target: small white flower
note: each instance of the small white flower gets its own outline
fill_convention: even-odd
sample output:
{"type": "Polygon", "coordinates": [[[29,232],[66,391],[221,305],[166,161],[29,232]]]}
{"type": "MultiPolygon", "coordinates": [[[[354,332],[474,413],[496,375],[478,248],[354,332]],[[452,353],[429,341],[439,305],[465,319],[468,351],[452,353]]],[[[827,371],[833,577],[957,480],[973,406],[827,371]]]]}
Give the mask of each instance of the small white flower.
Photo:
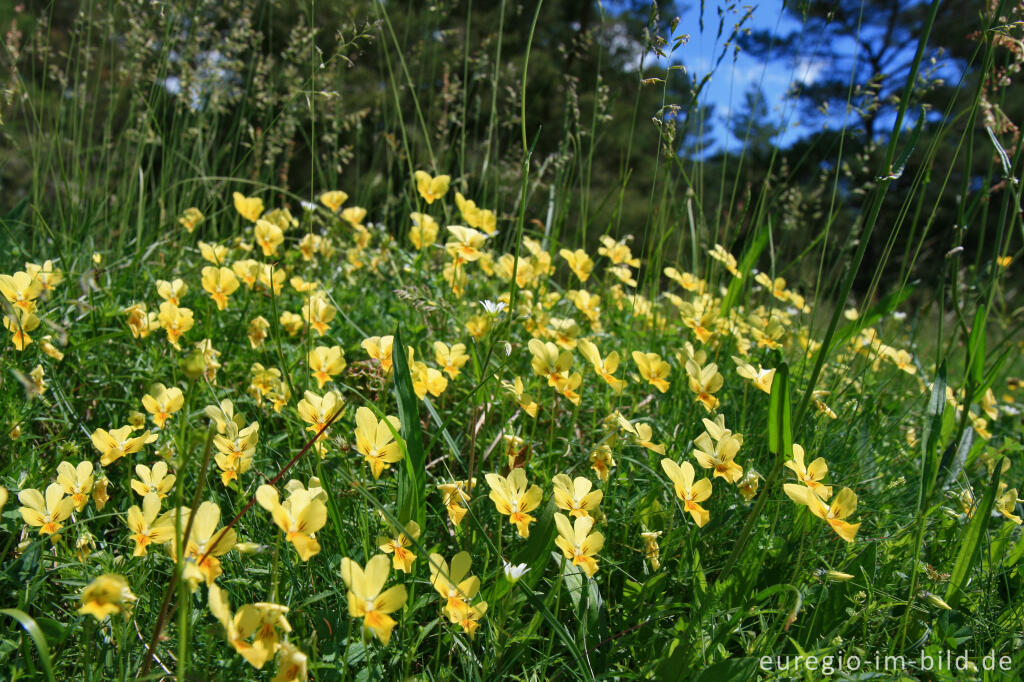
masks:
{"type": "Polygon", "coordinates": [[[507,579],[513,582],[517,581],[530,570],[525,563],[519,564],[514,566],[506,560],[502,559],[504,572],[507,579]]]}
{"type": "Polygon", "coordinates": [[[307,211],[314,211],[318,208],[317,204],[304,200],[300,200],[300,204],[303,209],[307,211]]]}
{"type": "Polygon", "coordinates": [[[495,302],[490,300],[478,301],[488,314],[493,315],[499,314],[506,308],[506,304],[503,302],[495,302]]]}
{"type": "Polygon", "coordinates": [[[905,312],[899,311],[894,311],[892,314],[893,318],[897,320],[904,320],[907,316],[905,312]]]}

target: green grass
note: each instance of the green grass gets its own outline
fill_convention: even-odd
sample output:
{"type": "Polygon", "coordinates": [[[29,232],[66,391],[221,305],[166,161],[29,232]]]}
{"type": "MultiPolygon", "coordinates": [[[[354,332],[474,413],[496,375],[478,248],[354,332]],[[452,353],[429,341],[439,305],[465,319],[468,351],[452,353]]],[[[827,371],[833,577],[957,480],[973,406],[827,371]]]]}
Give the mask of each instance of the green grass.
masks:
{"type": "MultiPolygon", "coordinates": [[[[223,553],[217,583],[233,610],[266,602],[288,607],[286,642],[305,653],[314,679],[754,679],[821,679],[821,669],[776,670],[761,657],[814,656],[849,677],[854,656],[867,672],[931,679],[1013,679],[1013,673],[981,671],[989,651],[1021,668],[1021,528],[1006,517],[1019,508],[1003,489],[1020,487],[1021,410],[1019,295],[997,257],[1018,254],[1022,225],[1016,184],[983,207],[965,184],[964,205],[989,212],[981,247],[944,259],[941,274],[917,258],[940,238],[923,189],[941,182],[932,150],[961,133],[951,120],[921,136],[898,121],[873,174],[883,179],[918,151],[905,176],[870,183],[862,201],[850,201],[837,170],[810,190],[770,162],[765,180],[741,191],[740,156],[713,163],[677,153],[682,127],[663,125],[652,139],[644,85],[629,103],[603,101],[602,71],[562,92],[566,120],[559,131],[538,129],[529,74],[550,70],[541,4],[482,29],[485,9],[456,17],[488,38],[481,53],[466,40],[454,71],[417,38],[452,21],[439,11],[407,17],[379,3],[351,18],[312,6],[256,9],[233,27],[240,45],[280,47],[281,64],[265,72],[241,60],[238,99],[191,108],[159,85],[180,64],[169,55],[188,38],[158,11],[92,7],[64,34],[57,15],[28,60],[14,86],[26,96],[5,110],[5,163],[31,167],[24,195],[1,220],[0,271],[9,275],[51,258],[63,280],[33,300],[40,323],[20,352],[5,330],[0,358],[1,485],[11,494],[0,517],[0,668],[3,679],[269,679],[284,666],[270,657],[259,673],[229,643],[204,579],[191,579],[184,543],[156,543],[136,558],[127,524],[137,466],[165,462],[175,477],[160,512],[214,502],[240,543],[223,553]],[[351,615],[341,560],[365,564],[410,519],[421,527],[410,574],[390,570],[386,586],[403,585],[407,595],[386,646],[351,615]],[[748,477],[739,485],[715,476],[702,527],[678,496],[660,460],[690,463],[704,479],[694,443],[716,415],[743,440],[735,459],[748,477]],[[61,462],[90,462],[109,483],[109,503],[91,499],[50,538],[25,525],[18,493],[48,488],[61,462]],[[603,494],[593,528],[604,536],[591,577],[558,550],[552,477],[586,477],[603,494]],[[786,494],[795,446],[828,463],[827,485],[857,494],[851,542],[786,494]],[[255,495],[261,485],[309,484],[314,476],[324,491],[316,552],[304,561],[255,495]],[[432,585],[431,553],[447,561],[468,551],[486,610],[473,637],[442,613],[444,603],[432,585]],[[287,276],[280,290],[242,283],[221,311],[203,288],[201,241],[222,245],[228,267],[250,258],[287,276]],[[216,455],[226,452],[206,408],[226,400],[259,431],[250,467],[226,485],[216,455]],[[161,324],[139,339],[125,310],[138,303],[159,311],[158,280],[186,282],[180,305],[194,312],[194,325],[174,348],[161,324]],[[487,474],[508,475],[512,463],[543,493],[526,539],[495,509],[487,474]],[[498,233],[476,247],[480,257],[453,265],[450,226],[473,222],[456,204],[455,191],[497,213],[498,233]],[[358,449],[356,415],[362,407],[401,423],[378,431],[402,456],[376,479],[358,449]],[[235,190],[295,216],[272,255],[255,244],[254,224],[233,207],[235,190]],[[122,575],[136,598],[130,610],[100,620],[79,611],[85,586],[104,574],[122,575]],[[157,440],[103,466],[91,435],[129,424],[135,412],[157,440]],[[836,198],[797,241],[776,187],[791,180],[791,192],[836,198]],[[468,361],[441,391],[416,395],[428,370],[444,370],[433,343],[465,344],[468,361]],[[978,670],[967,673],[885,669],[885,659],[917,661],[969,653],[978,670]],[[159,430],[141,402],[156,382],[182,390],[182,404],[159,430]],[[119,65],[118,82],[87,103],[59,93],[54,64],[79,88],[119,65]],[[575,343],[585,338],[618,357],[619,394],[597,373],[575,343]],[[307,360],[316,346],[341,347],[347,365],[319,388],[307,360]],[[551,386],[528,346],[536,338],[573,359],[551,386]],[[476,478],[462,522],[453,524],[438,485],[476,478]],[[413,210],[430,215],[439,225],[436,245],[416,250],[408,238],[413,210]],[[336,188],[368,212],[356,226],[317,201],[336,188]],[[445,195],[430,204],[416,189],[414,170],[453,176],[445,195]],[[632,352],[657,353],[668,365],[664,392],[643,376],[632,352]],[[338,104],[328,92],[354,82],[350,67],[384,84],[338,104]],[[776,371],[768,393],[738,374],[733,356],[776,371]],[[612,179],[601,150],[621,124],[631,133],[612,179]],[[713,362],[723,380],[703,405],[690,377],[713,362]],[[335,50],[320,54],[301,28],[336,26],[335,50]],[[595,265],[583,282],[559,252],[584,248],[595,265]],[[339,396],[341,410],[304,418],[328,390],[339,396]],[[375,360],[363,341],[392,335],[395,351],[375,360]],[[615,462],[605,478],[592,467],[591,454],[606,446],[615,462]],[[309,324],[311,299],[329,307],[322,335],[309,324]],[[758,271],[791,280],[777,296],[756,280],[758,271]],[[431,88],[442,72],[464,74],[443,98],[431,88]],[[731,245],[736,275],[709,254],[716,244],[731,245]],[[250,322],[262,315],[270,324],[261,343],[249,343],[250,322]],[[206,216],[191,233],[177,221],[193,205],[206,216]],[[898,223],[879,221],[900,182],[898,223]],[[530,569],[517,583],[505,578],[503,559],[530,569]],[[502,384],[518,377],[537,414],[502,384]],[[666,266],[693,275],[694,291],[665,275],[666,266]],[[254,363],[280,372],[258,391],[254,363]],[[600,298],[599,313],[577,304],[580,289],[600,298]],[[195,348],[206,339],[218,353],[214,369],[195,348]],[[656,563],[641,533],[660,533],[656,563]],[[613,268],[635,257],[630,285],[613,268]],[[335,158],[339,140],[351,140],[351,161],[335,158]],[[137,47],[145,35],[163,36],[154,52],[137,47]],[[506,309],[488,314],[480,301],[502,301],[506,309]],[[290,312],[298,321],[292,334],[279,319],[290,312]],[[321,246],[307,259],[301,250],[316,238],[321,246]]],[[[170,535],[200,532],[199,514],[171,515],[170,535]]],[[[955,163],[982,152],[966,134],[955,163]]],[[[208,36],[196,28],[188,58],[201,54],[208,36]]],[[[981,46],[977,63],[992,69],[994,48],[981,46]]],[[[999,181],[997,154],[984,191],[999,181]]],[[[1019,152],[1008,152],[1006,174],[1017,168],[1019,152]]],[[[662,106],[676,95],[665,82],[662,106]]]]}

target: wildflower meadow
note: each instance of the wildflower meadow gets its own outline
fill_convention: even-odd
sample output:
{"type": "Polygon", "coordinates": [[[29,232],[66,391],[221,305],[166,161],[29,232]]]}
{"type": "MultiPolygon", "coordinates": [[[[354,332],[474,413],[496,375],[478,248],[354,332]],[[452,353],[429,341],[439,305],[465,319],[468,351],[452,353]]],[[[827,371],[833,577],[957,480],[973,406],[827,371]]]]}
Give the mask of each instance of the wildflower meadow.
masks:
{"type": "Polygon", "coordinates": [[[0,678],[7,680],[257,680],[838,679],[1015,680],[1024,666],[1021,508],[1024,305],[1021,295],[1024,7],[1009,1],[684,3],[192,1],[30,2],[0,10],[0,305],[0,678]]]}

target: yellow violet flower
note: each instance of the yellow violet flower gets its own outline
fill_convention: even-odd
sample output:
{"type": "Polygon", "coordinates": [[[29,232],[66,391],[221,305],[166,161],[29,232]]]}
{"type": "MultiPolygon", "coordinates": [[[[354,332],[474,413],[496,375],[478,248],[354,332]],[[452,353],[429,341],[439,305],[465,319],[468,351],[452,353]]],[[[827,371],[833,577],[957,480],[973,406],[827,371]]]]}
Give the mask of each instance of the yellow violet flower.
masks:
{"type": "Polygon", "coordinates": [[[208,243],[200,240],[197,244],[202,258],[211,263],[218,266],[224,264],[229,253],[228,247],[224,245],[208,243]]]}
{"type": "Polygon", "coordinates": [[[570,268],[580,281],[584,282],[589,278],[594,266],[594,262],[586,252],[582,249],[578,249],[574,251],[564,248],[559,251],[559,255],[566,260],[570,268]]]}
{"type": "Polygon", "coordinates": [[[255,222],[264,211],[264,204],[262,199],[258,197],[247,197],[238,192],[233,192],[232,197],[234,206],[236,210],[242,217],[251,222],[255,222]]]}
{"type": "Polygon", "coordinates": [[[168,475],[168,466],[166,462],[158,461],[151,468],[141,464],[136,465],[135,470],[138,479],[133,479],[130,484],[133,491],[143,497],[150,494],[156,494],[160,500],[165,498],[176,482],[176,475],[168,475]]]}
{"type": "Polygon", "coordinates": [[[93,473],[94,469],[92,462],[88,461],[82,461],[76,467],[67,461],[61,461],[57,467],[57,481],[63,488],[64,493],[71,496],[75,510],[80,513],[88,502],[95,481],[93,473]]]}
{"type": "Polygon", "coordinates": [[[130,539],[135,543],[134,556],[146,556],[148,545],[157,545],[172,541],[174,534],[173,516],[170,512],[158,518],[160,507],[160,496],[156,493],[149,493],[144,496],[141,509],[134,505],[128,510],[126,524],[132,533],[130,539]]]}
{"type": "Polygon", "coordinates": [[[694,483],[695,471],[690,462],[684,462],[680,465],[668,458],[662,458],[661,463],[662,467],[666,474],[672,482],[677,496],[684,503],[684,511],[690,513],[697,526],[702,528],[711,518],[708,511],[699,504],[709,498],[712,492],[712,482],[706,478],[694,483]]]}
{"type": "Polygon", "coordinates": [[[663,393],[667,391],[670,385],[667,379],[671,370],[670,365],[662,359],[660,355],[656,353],[647,353],[639,351],[633,351],[632,356],[638,368],[642,378],[663,393]]]}
{"type": "Polygon", "coordinates": [[[696,401],[700,402],[709,413],[719,405],[719,401],[714,395],[724,385],[724,378],[718,371],[717,364],[711,363],[702,367],[694,360],[688,360],[685,365],[688,376],[690,390],[696,394],[696,401]]]}
{"type": "Polygon", "coordinates": [[[812,513],[826,521],[841,538],[852,543],[861,523],[850,523],[844,520],[855,512],[857,504],[857,496],[850,488],[843,488],[835,497],[829,506],[811,488],[795,484],[787,484],[783,487],[787,495],[795,502],[806,505],[812,513]]]}
{"type": "Polygon", "coordinates": [[[571,479],[566,474],[557,474],[552,480],[554,487],[554,499],[556,506],[569,512],[570,516],[579,517],[589,516],[591,511],[597,511],[603,496],[603,490],[591,490],[594,483],[582,476],[571,479]]]}
{"type": "Polygon", "coordinates": [[[22,351],[33,342],[28,333],[33,331],[40,326],[40,319],[34,314],[18,307],[14,307],[12,310],[4,315],[3,322],[5,328],[12,333],[11,341],[16,350],[22,351]]]}
{"type": "Polygon", "coordinates": [[[502,385],[503,389],[512,394],[520,408],[532,418],[536,418],[538,410],[538,405],[533,398],[525,393],[525,388],[522,379],[517,376],[512,382],[502,381],[502,385]]]}
{"type": "Polygon", "coordinates": [[[226,267],[205,266],[202,271],[202,288],[208,292],[212,300],[216,303],[218,310],[224,311],[227,307],[229,296],[239,288],[239,282],[233,271],[226,267]]]}
{"type": "Polygon", "coordinates": [[[356,424],[355,436],[356,440],[356,450],[363,455],[370,468],[375,479],[392,464],[399,461],[403,458],[403,453],[394,435],[401,427],[400,420],[394,416],[388,416],[378,421],[372,410],[364,406],[358,409],[355,416],[356,424]]]}
{"type": "Polygon", "coordinates": [[[339,346],[318,346],[310,351],[308,357],[308,364],[318,384],[318,388],[322,388],[333,376],[338,374],[345,369],[346,365],[343,349],[339,346]]]}
{"type": "Polygon", "coordinates": [[[450,378],[454,379],[459,375],[462,368],[468,361],[470,357],[466,352],[466,348],[465,344],[459,343],[454,344],[450,347],[441,341],[436,341],[433,345],[435,353],[435,361],[450,378]]]}
{"type": "Polygon", "coordinates": [[[752,500],[757,494],[761,477],[759,473],[752,469],[748,469],[741,480],[739,480],[737,484],[739,491],[746,501],[752,500]]]}
{"type": "Polygon", "coordinates": [[[615,462],[613,456],[610,446],[606,444],[601,444],[590,454],[590,458],[591,467],[595,472],[598,478],[606,483],[609,480],[611,468],[615,466],[615,462]]]}
{"type": "Polygon", "coordinates": [[[741,377],[751,381],[756,388],[770,395],[772,384],[776,369],[764,369],[760,365],[756,368],[739,357],[732,355],[732,360],[736,364],[737,372],[741,377]]]}
{"type": "Polygon", "coordinates": [[[259,669],[276,653],[281,645],[278,629],[288,634],[292,629],[286,618],[288,607],[272,603],[263,602],[243,605],[236,613],[232,614],[228,597],[216,584],[211,583],[208,588],[208,601],[210,610],[225,629],[229,643],[252,666],[259,669]],[[249,637],[255,638],[250,642],[249,637]]]}
{"type": "Polygon", "coordinates": [[[568,372],[573,362],[572,354],[568,351],[560,351],[556,344],[549,342],[544,342],[537,339],[531,339],[527,345],[532,355],[532,367],[535,373],[547,379],[548,385],[557,388],[568,379],[568,372]]]}
{"type": "Polygon", "coordinates": [[[0,512],[6,504],[9,498],[9,494],[6,488],[0,485],[0,512]]]}
{"type": "Polygon", "coordinates": [[[109,480],[104,476],[96,480],[93,486],[92,493],[92,497],[94,505],[97,511],[101,511],[109,499],[109,493],[108,489],[110,485],[109,480]]]}
{"type": "Polygon", "coordinates": [[[458,526],[468,510],[468,505],[470,501],[470,491],[476,484],[475,476],[471,485],[464,480],[457,481],[450,483],[442,483],[437,486],[443,497],[443,501],[450,519],[454,525],[458,526]]]}
{"type": "Polygon", "coordinates": [[[658,541],[663,531],[646,531],[641,533],[641,538],[644,543],[644,553],[651,565],[652,570],[656,571],[660,569],[660,549],[658,541]]]}
{"type": "Polygon", "coordinates": [[[133,430],[130,425],[109,431],[99,428],[92,433],[91,440],[94,446],[101,454],[100,462],[102,466],[108,466],[121,457],[138,452],[147,444],[157,440],[157,435],[151,434],[148,430],[135,437],[129,437],[133,430]]]}
{"type": "Polygon", "coordinates": [[[476,631],[479,627],[480,621],[486,612],[489,604],[485,601],[482,601],[471,605],[456,618],[450,618],[450,622],[459,624],[472,640],[476,631]]]}
{"type": "Polygon", "coordinates": [[[144,395],[141,401],[143,406],[152,416],[155,426],[162,429],[170,416],[181,409],[184,403],[183,392],[177,387],[167,387],[161,383],[155,383],[148,394],[144,395]]]}
{"type": "Polygon", "coordinates": [[[127,582],[123,576],[112,574],[104,574],[93,580],[83,591],[81,597],[82,606],[77,611],[85,615],[91,615],[99,621],[103,621],[106,617],[129,610],[137,598],[131,591],[127,582]]]}
{"type": "Polygon", "coordinates": [[[634,441],[639,445],[659,454],[665,455],[665,445],[652,442],[653,430],[649,424],[640,422],[635,424],[616,412],[615,415],[618,423],[621,429],[632,436],[634,441]]]}
{"type": "Polygon", "coordinates": [[[74,500],[70,497],[65,497],[64,488],[60,483],[52,483],[45,489],[45,496],[36,489],[25,489],[19,492],[18,497],[23,506],[18,509],[25,523],[30,526],[39,528],[39,535],[53,535],[62,529],[61,522],[69,518],[74,508],[74,500]]]}
{"type": "Polygon", "coordinates": [[[390,561],[385,554],[377,554],[368,561],[364,570],[358,563],[346,557],[342,559],[341,568],[342,578],[348,588],[348,608],[351,618],[363,618],[363,626],[371,631],[385,645],[389,642],[393,629],[397,623],[389,615],[403,607],[407,599],[407,592],[404,585],[396,585],[386,590],[382,590],[388,578],[390,561]]]}
{"type": "Polygon", "coordinates": [[[127,317],[127,323],[132,334],[133,338],[145,338],[154,330],[160,328],[157,312],[147,312],[147,306],[143,303],[141,304],[135,304],[123,310],[127,317]]]}
{"type": "Polygon", "coordinates": [[[249,322],[247,329],[247,334],[250,344],[253,349],[259,348],[267,337],[270,324],[263,316],[258,316],[249,322]]]}
{"type": "Polygon", "coordinates": [[[444,601],[442,610],[451,622],[461,621],[463,615],[470,608],[469,603],[480,590],[480,581],[478,577],[470,575],[472,559],[468,552],[462,551],[453,556],[450,568],[448,564],[440,554],[434,553],[430,554],[430,582],[444,601]]]}
{"type": "Polygon", "coordinates": [[[329,328],[330,323],[336,315],[338,309],[331,305],[323,294],[318,294],[309,298],[307,302],[302,309],[302,317],[318,335],[324,335],[329,328]]]}
{"type": "Polygon", "coordinates": [[[356,206],[352,206],[343,210],[341,214],[342,219],[349,223],[354,229],[364,231],[367,229],[362,224],[367,214],[367,210],[364,208],[356,206]]]}
{"type": "Polygon", "coordinates": [[[385,373],[389,373],[392,368],[392,364],[393,336],[389,335],[381,337],[370,337],[366,339],[361,343],[361,347],[366,351],[370,358],[379,361],[385,373]]]}
{"type": "Polygon", "coordinates": [[[1021,517],[1015,513],[1018,500],[1017,488],[1006,490],[996,501],[996,509],[1009,520],[1021,526],[1022,521],[1021,517]]]}
{"type": "Polygon", "coordinates": [[[620,360],[618,352],[614,350],[602,359],[596,345],[588,339],[581,339],[578,344],[578,348],[586,360],[590,362],[595,371],[612,389],[616,394],[620,393],[627,385],[625,381],[614,376],[618,368],[620,360]]]}
{"type": "Polygon", "coordinates": [[[193,327],[194,321],[193,313],[190,309],[178,306],[170,302],[166,301],[160,304],[160,310],[157,320],[166,333],[169,341],[175,348],[180,350],[179,340],[182,335],[193,327]]]}
{"type": "Polygon", "coordinates": [[[176,305],[180,305],[181,301],[189,289],[188,285],[181,279],[178,278],[171,281],[161,280],[156,280],[155,284],[157,293],[163,300],[168,301],[176,305]]]}
{"type": "Polygon", "coordinates": [[[560,513],[554,513],[554,521],[559,534],[555,541],[556,545],[561,549],[566,559],[571,559],[573,565],[580,567],[588,577],[593,577],[599,568],[596,556],[603,547],[605,538],[601,532],[591,532],[595,522],[591,516],[579,516],[572,525],[567,517],[560,513]]]}
{"type": "Polygon", "coordinates": [[[832,487],[821,483],[828,472],[827,463],[823,457],[819,457],[806,466],[804,464],[805,453],[801,445],[793,443],[793,459],[785,462],[785,466],[794,472],[801,483],[823,500],[828,500],[832,495],[832,487]]]}
{"type": "Polygon", "coordinates": [[[631,250],[624,240],[618,242],[608,235],[604,235],[599,239],[602,245],[598,250],[598,254],[609,258],[614,265],[625,265],[636,268],[640,267],[640,261],[632,256],[631,250]]]}
{"type": "Polygon", "coordinates": [[[426,214],[417,212],[410,213],[410,219],[413,224],[409,232],[409,239],[415,248],[422,250],[432,245],[436,242],[439,226],[437,222],[430,216],[426,214]]]}
{"type": "Polygon", "coordinates": [[[41,295],[45,296],[64,280],[64,273],[60,270],[54,268],[52,260],[45,260],[42,266],[33,263],[25,262],[25,271],[29,276],[38,281],[41,288],[41,295]]]}
{"type": "Polygon", "coordinates": [[[320,202],[329,209],[332,213],[336,213],[349,197],[346,192],[339,190],[334,190],[322,193],[319,198],[320,202]]]}
{"type": "Polygon", "coordinates": [[[743,477],[743,467],[734,461],[742,442],[730,435],[724,435],[714,443],[708,432],[703,432],[695,440],[694,456],[702,468],[713,469],[713,477],[721,477],[731,483],[736,483],[743,477]]]}
{"type": "Polygon", "coordinates": [[[257,220],[253,228],[253,233],[256,244],[260,247],[265,257],[272,257],[276,255],[278,247],[284,242],[284,236],[282,228],[275,224],[266,220],[261,219],[257,220]]]}
{"type": "Polygon", "coordinates": [[[528,513],[535,510],[541,502],[543,493],[540,487],[535,484],[529,487],[524,469],[516,468],[511,471],[506,478],[491,472],[484,477],[491,489],[489,496],[499,513],[509,517],[509,522],[516,526],[519,536],[523,538],[529,538],[529,524],[537,519],[528,513]]]}
{"type": "MultiPolygon", "coordinates": [[[[334,417],[336,413],[342,409],[343,403],[341,395],[334,391],[328,391],[321,397],[311,391],[305,391],[303,400],[298,403],[297,410],[300,417],[308,424],[306,430],[315,434],[319,433],[334,417]]],[[[323,457],[327,432],[325,431],[317,437],[316,450],[323,457]]]]}
{"type": "Polygon", "coordinates": [[[738,269],[738,264],[736,258],[721,245],[716,243],[713,249],[708,250],[708,254],[715,260],[721,262],[732,275],[738,278],[742,276],[738,269]]]}
{"type": "Polygon", "coordinates": [[[270,511],[275,524],[286,534],[286,539],[294,545],[303,562],[320,552],[321,548],[314,535],[325,525],[327,518],[327,509],[325,504],[317,497],[317,493],[299,488],[293,490],[284,503],[280,502],[277,490],[272,486],[264,484],[257,489],[256,496],[257,502],[266,510],[270,511]]]}
{"type": "Polygon", "coordinates": [[[15,307],[26,313],[33,313],[36,308],[35,300],[40,296],[43,290],[43,283],[39,278],[31,276],[28,272],[19,271],[12,275],[0,275],[0,293],[15,307]]]}
{"type": "Polygon", "coordinates": [[[483,233],[468,227],[457,225],[451,225],[446,227],[452,238],[445,245],[446,252],[459,262],[470,262],[478,260],[482,255],[481,250],[485,243],[487,236],[483,233]]]}
{"type": "Polygon", "coordinates": [[[393,569],[410,574],[412,565],[417,556],[408,549],[414,541],[419,539],[421,530],[417,522],[410,519],[405,525],[404,529],[391,538],[381,536],[377,538],[379,549],[387,554],[392,554],[393,569]]]}
{"type": "Polygon", "coordinates": [[[448,192],[450,180],[450,175],[443,175],[431,176],[423,170],[417,170],[414,174],[417,190],[420,195],[428,204],[432,204],[436,200],[441,198],[448,192]]]}
{"type": "Polygon", "coordinates": [[[178,222],[184,227],[187,232],[192,233],[195,229],[204,219],[204,215],[195,207],[190,207],[184,211],[182,215],[178,218],[178,222]]]}
{"type": "MultiPolygon", "coordinates": [[[[222,556],[233,548],[238,540],[234,529],[229,529],[225,532],[218,527],[221,513],[218,504],[207,500],[196,510],[190,534],[185,546],[184,557],[196,574],[192,577],[186,578],[192,585],[193,592],[199,578],[204,578],[207,585],[211,585],[222,572],[218,557],[222,556]],[[200,560],[208,551],[209,555],[200,563],[200,560]]],[[[187,525],[188,510],[182,509],[182,529],[187,525]]],[[[172,559],[176,559],[177,549],[176,544],[171,553],[172,559]]],[[[189,572],[190,566],[186,566],[185,573],[189,572]]]]}
{"type": "Polygon", "coordinates": [[[308,658],[303,652],[289,642],[285,641],[281,645],[277,655],[278,663],[278,672],[270,682],[305,682],[308,678],[308,658]]]}

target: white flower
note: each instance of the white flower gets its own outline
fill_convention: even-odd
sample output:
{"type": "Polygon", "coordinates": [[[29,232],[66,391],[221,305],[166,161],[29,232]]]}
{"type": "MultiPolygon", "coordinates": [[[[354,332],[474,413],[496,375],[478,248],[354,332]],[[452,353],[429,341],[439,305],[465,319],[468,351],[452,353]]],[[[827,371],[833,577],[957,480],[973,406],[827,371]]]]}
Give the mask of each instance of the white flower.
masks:
{"type": "Polygon", "coordinates": [[[499,314],[506,308],[506,304],[503,302],[495,302],[490,300],[478,301],[488,314],[493,315],[499,314]]]}
{"type": "Polygon", "coordinates": [[[509,562],[503,559],[502,558],[504,572],[507,579],[513,582],[517,581],[530,570],[525,563],[519,564],[514,566],[509,562]]]}
{"type": "Polygon", "coordinates": [[[897,320],[903,320],[907,317],[905,312],[898,311],[894,311],[892,314],[893,318],[897,320]]]}

